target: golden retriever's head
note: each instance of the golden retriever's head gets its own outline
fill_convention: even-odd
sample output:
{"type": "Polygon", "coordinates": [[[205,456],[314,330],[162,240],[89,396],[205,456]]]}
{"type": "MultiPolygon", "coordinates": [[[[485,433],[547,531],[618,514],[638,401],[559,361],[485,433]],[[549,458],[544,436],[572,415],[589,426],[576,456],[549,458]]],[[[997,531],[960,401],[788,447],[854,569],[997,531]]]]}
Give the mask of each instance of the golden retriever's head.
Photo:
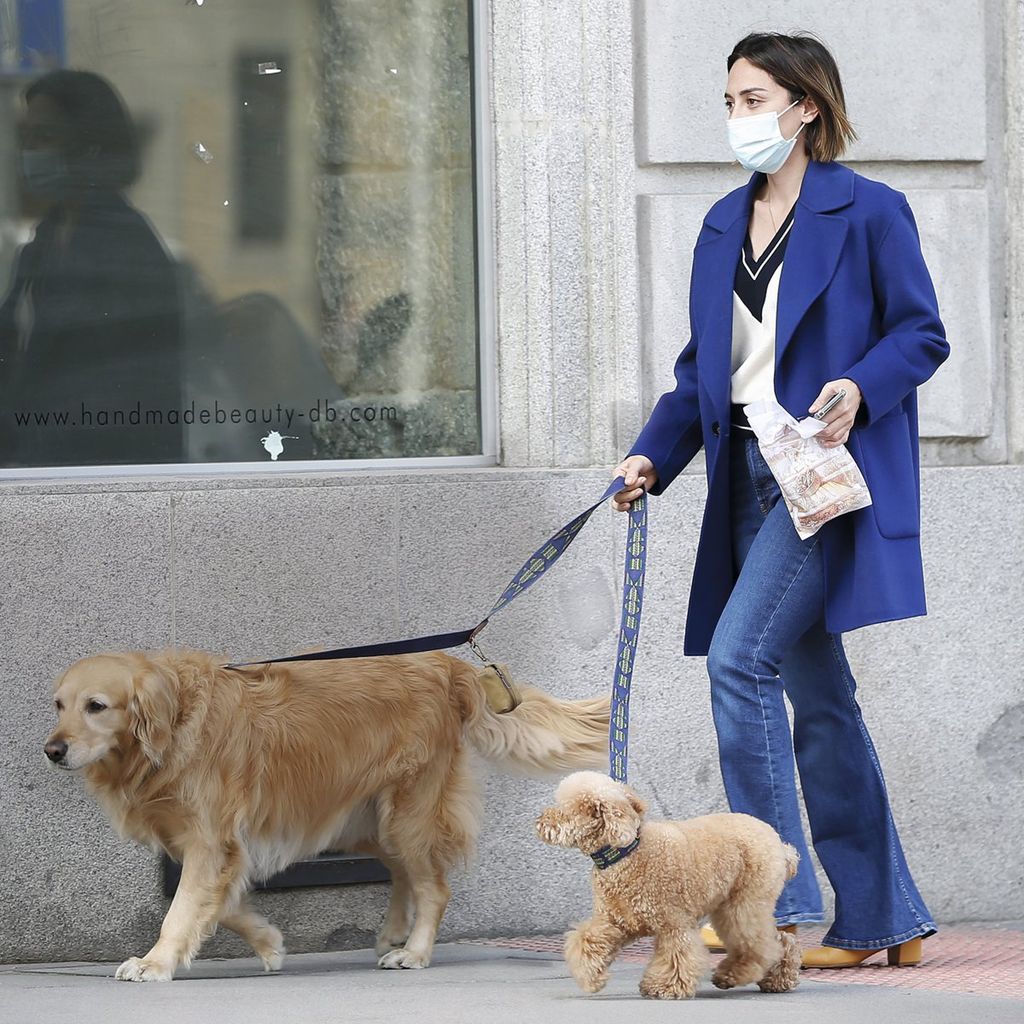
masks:
{"type": "Polygon", "coordinates": [[[646,807],[645,803],[627,786],[597,772],[583,771],[567,776],[556,790],[555,805],[542,812],[536,824],[538,835],[547,844],[579,849],[590,854],[606,846],[623,847],[636,838],[646,807]]]}
{"type": "Polygon", "coordinates": [[[140,655],[113,654],[88,657],[76,662],[59,677],[55,685],[54,702],[58,717],[57,727],[44,745],[44,753],[56,767],[67,770],[78,770],[113,755],[126,755],[135,747],[155,766],[159,766],[169,742],[178,707],[177,682],[173,674],[140,655]]]}

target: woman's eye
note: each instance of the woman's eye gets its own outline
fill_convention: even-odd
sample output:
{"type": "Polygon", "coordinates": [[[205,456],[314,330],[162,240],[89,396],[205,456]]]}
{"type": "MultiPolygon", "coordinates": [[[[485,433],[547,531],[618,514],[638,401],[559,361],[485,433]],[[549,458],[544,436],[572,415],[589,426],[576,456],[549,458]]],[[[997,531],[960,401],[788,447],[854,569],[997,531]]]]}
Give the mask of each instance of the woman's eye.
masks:
{"type": "Polygon", "coordinates": [[[87,703],[86,710],[89,713],[97,713],[106,709],[106,706],[98,701],[92,700],[87,703]]]}

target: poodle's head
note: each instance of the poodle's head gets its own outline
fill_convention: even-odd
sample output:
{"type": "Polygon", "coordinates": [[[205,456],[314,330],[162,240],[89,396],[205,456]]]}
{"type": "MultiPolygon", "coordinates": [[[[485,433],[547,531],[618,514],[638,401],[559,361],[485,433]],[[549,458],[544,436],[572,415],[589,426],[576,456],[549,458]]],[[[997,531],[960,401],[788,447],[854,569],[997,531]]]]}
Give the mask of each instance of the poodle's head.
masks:
{"type": "Polygon", "coordinates": [[[597,772],[583,771],[567,776],[556,790],[555,805],[542,812],[535,825],[539,836],[547,844],[579,849],[589,855],[607,846],[622,848],[633,841],[637,836],[646,806],[642,800],[627,786],[597,772]]]}

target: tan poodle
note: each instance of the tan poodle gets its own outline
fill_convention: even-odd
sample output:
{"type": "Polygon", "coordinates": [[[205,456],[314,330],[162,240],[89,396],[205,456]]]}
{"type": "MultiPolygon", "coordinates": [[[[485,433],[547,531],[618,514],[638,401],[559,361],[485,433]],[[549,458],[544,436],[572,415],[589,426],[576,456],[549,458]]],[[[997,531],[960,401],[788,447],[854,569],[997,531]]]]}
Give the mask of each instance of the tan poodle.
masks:
{"type": "Polygon", "coordinates": [[[714,814],[686,821],[643,821],[645,803],[628,787],[596,772],[580,771],[565,778],[556,791],[556,805],[542,812],[536,824],[540,839],[552,845],[579,849],[593,858],[593,917],[566,934],[565,956],[574,978],[586,992],[599,992],[607,982],[609,966],[621,948],[638,937],[655,936],[655,950],[640,984],[641,995],[656,998],[691,998],[707,965],[707,955],[698,930],[707,915],[728,950],[711,977],[715,987],[726,989],[756,982],[762,991],[783,992],[797,987],[801,956],[796,936],[776,930],[773,908],[786,880],[795,874],[799,855],[769,825],[749,815],[732,813],[714,814]]]}

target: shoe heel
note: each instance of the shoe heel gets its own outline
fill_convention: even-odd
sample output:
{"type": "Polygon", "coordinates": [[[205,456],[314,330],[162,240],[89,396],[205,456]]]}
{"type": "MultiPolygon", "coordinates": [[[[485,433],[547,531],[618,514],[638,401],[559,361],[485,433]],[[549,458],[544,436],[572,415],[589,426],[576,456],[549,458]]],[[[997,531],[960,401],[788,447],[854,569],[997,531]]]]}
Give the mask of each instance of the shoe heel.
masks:
{"type": "Polygon", "coordinates": [[[914,966],[920,964],[922,957],[922,940],[918,937],[892,947],[888,947],[887,951],[888,965],[900,967],[907,966],[914,966]]]}

